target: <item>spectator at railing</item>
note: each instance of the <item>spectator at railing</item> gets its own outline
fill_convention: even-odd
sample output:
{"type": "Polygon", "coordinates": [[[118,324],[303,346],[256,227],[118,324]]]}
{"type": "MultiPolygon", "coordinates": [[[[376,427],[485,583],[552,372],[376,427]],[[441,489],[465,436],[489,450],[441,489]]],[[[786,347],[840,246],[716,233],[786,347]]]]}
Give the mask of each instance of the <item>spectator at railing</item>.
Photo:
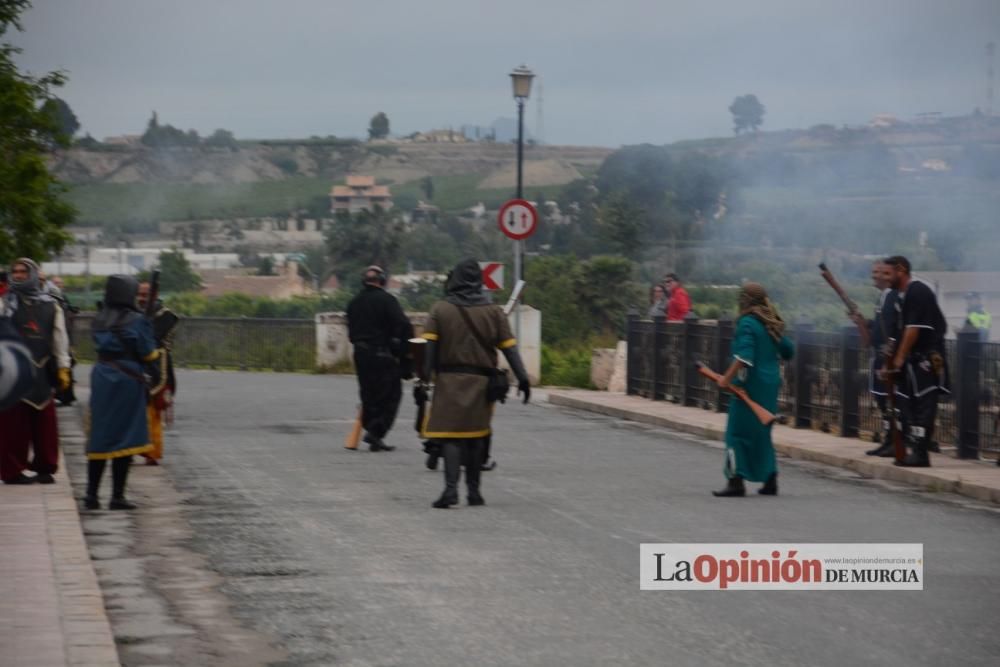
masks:
{"type": "Polygon", "coordinates": [[[669,301],[667,305],[666,317],[668,321],[683,321],[684,318],[691,309],[691,302],[688,294],[676,273],[668,273],[665,278],[665,283],[666,287],[669,292],[669,301]]]}
{"type": "Polygon", "coordinates": [[[652,318],[659,316],[666,316],[666,310],[668,302],[668,298],[665,287],[661,284],[655,284],[650,289],[649,305],[647,317],[652,318]]]}

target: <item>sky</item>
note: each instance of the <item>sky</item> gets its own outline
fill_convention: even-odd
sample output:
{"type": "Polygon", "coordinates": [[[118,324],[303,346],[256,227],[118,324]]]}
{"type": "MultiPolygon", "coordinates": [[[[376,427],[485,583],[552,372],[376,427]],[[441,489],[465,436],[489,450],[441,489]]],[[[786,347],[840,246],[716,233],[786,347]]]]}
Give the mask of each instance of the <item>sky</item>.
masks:
{"type": "MultiPolygon", "coordinates": [[[[24,32],[8,38],[23,50],[18,65],[34,73],[63,69],[70,79],[60,93],[94,138],[142,132],[154,109],[162,122],[206,135],[221,127],[241,138],[364,137],[371,117],[380,110],[388,114],[393,135],[465,125],[484,125],[517,114],[507,73],[524,63],[538,75],[524,114],[528,130],[548,144],[614,146],[731,135],[733,122],[727,108],[736,96],[754,93],[766,107],[763,130],[805,128],[822,123],[858,125],[883,112],[905,119],[927,111],[959,116],[987,106],[987,42],[1000,42],[1000,0],[512,0],[487,3],[465,0],[38,0],[23,17],[24,32]]],[[[1000,80],[993,111],[1000,114],[1000,80]]]]}

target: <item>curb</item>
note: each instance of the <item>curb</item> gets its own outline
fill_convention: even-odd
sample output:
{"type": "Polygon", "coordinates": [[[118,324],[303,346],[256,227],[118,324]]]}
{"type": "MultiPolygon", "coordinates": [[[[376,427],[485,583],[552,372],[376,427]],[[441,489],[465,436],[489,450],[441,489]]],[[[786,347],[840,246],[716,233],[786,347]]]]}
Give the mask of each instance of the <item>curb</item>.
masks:
{"type": "MultiPolygon", "coordinates": [[[[987,465],[972,461],[964,461],[941,455],[932,455],[934,468],[906,468],[895,466],[891,459],[881,459],[865,456],[858,444],[869,445],[856,439],[833,436],[813,431],[776,426],[773,439],[775,451],[790,458],[825,464],[854,471],[864,477],[904,483],[932,492],[951,492],[985,502],[1000,504],[1000,474],[995,465],[987,465]]],[[[654,404],[646,399],[618,394],[610,396],[617,403],[636,402],[636,405],[611,405],[607,399],[599,400],[584,390],[562,391],[549,389],[548,400],[551,404],[589,411],[613,417],[671,429],[704,438],[720,441],[724,439],[726,415],[671,405],[654,404]],[[676,414],[659,414],[668,411],[676,414]],[[640,402],[651,403],[647,407],[640,402]]]]}
{"type": "Polygon", "coordinates": [[[118,667],[120,661],[94,565],[87,546],[65,456],[66,444],[83,447],[85,438],[80,422],[78,409],[74,405],[58,410],[60,440],[61,474],[56,476],[56,493],[46,495],[47,526],[60,611],[66,657],[69,665],[118,667]]]}

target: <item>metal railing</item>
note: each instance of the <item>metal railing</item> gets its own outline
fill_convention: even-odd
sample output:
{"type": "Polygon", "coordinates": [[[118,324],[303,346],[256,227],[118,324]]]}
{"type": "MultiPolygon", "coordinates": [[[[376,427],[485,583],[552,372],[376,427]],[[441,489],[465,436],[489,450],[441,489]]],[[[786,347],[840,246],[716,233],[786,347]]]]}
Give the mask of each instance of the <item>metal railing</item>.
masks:
{"type": "MultiPolygon", "coordinates": [[[[801,322],[788,330],[797,347],[794,359],[781,362],[782,384],[777,401],[783,422],[797,428],[809,428],[848,437],[878,440],[882,416],[868,388],[872,351],[861,346],[856,327],[850,325],[837,332],[820,332],[801,322]]],[[[699,320],[692,314],[682,322],[667,322],[661,317],[646,321],[631,313],[626,321],[626,337],[628,348],[627,393],[715,411],[726,411],[729,397],[695,370],[695,361],[704,361],[721,373],[728,365],[734,323],[730,320],[699,320]]],[[[982,342],[977,331],[962,330],[955,340],[946,340],[945,351],[951,376],[952,393],[940,396],[934,438],[941,446],[954,446],[957,457],[974,458],[982,454],[1000,455],[1000,343],[982,342]]]]}
{"type": "MultiPolygon", "coordinates": [[[[171,346],[175,365],[182,367],[229,368],[244,370],[311,371],[316,369],[316,329],[313,319],[220,318],[184,317],[174,335],[171,346]]],[[[90,331],[93,313],[81,313],[72,319],[71,335],[75,356],[82,361],[93,361],[95,357],[90,331]]]]}

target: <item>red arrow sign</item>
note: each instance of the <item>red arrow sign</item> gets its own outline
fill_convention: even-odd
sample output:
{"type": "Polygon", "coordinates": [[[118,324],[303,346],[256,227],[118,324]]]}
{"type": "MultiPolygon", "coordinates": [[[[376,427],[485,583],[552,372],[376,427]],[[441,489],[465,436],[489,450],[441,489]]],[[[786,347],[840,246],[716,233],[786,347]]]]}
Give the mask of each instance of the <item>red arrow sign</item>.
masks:
{"type": "Polygon", "coordinates": [[[482,271],[483,285],[486,290],[498,290],[503,288],[504,277],[503,264],[496,262],[481,262],[480,265],[482,271]]]}

